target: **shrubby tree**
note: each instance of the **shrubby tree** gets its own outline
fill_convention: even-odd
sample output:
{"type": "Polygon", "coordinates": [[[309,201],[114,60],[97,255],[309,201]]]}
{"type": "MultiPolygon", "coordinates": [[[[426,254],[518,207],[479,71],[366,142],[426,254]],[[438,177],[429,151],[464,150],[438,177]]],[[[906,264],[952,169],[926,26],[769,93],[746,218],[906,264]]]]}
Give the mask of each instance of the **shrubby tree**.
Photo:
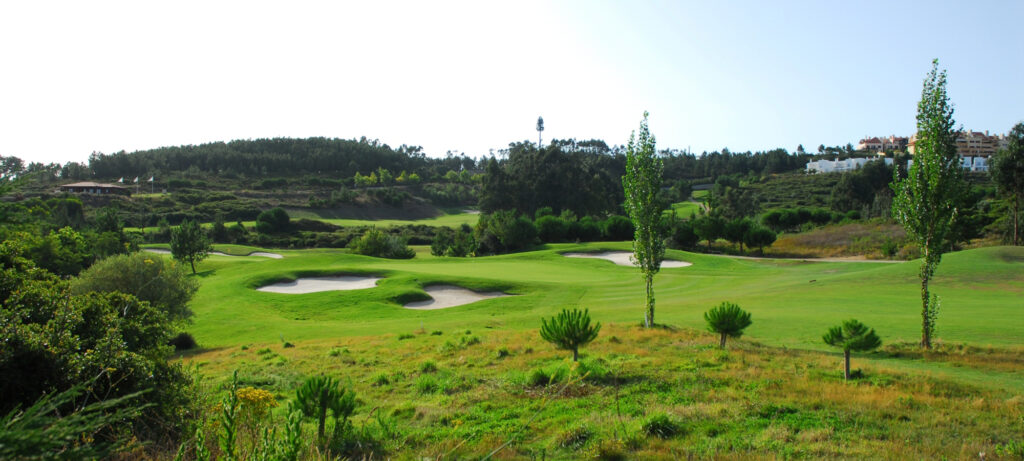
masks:
{"type": "Polygon", "coordinates": [[[539,333],[543,339],[555,345],[560,349],[573,351],[573,362],[578,361],[578,348],[590,342],[596,338],[601,328],[600,321],[592,326],[588,310],[564,309],[558,315],[548,319],[542,318],[542,325],[539,333]]]}
{"type": "Polygon", "coordinates": [[[659,224],[664,205],[658,198],[662,181],[663,165],[655,150],[655,138],[649,133],[647,119],[649,113],[645,112],[640,127],[639,138],[632,132],[627,146],[626,163],[626,173],[622,179],[626,199],[625,207],[635,228],[633,246],[633,260],[644,276],[646,293],[645,300],[644,323],[645,327],[653,327],[655,303],[653,284],[654,275],[659,271],[665,250],[659,224]]]}
{"type": "Polygon", "coordinates": [[[21,237],[28,245],[28,256],[40,267],[60,276],[72,276],[76,275],[91,264],[94,258],[88,243],[80,233],[69,227],[65,227],[40,237],[24,233],[21,237]]]}
{"type": "Polygon", "coordinates": [[[524,216],[518,216],[513,210],[500,210],[490,214],[481,214],[474,232],[475,237],[478,243],[478,254],[497,254],[520,251],[524,250],[534,244],[537,237],[537,232],[533,223],[524,216]]]}
{"type": "Polygon", "coordinates": [[[776,233],[771,230],[761,226],[755,225],[744,234],[743,241],[750,248],[757,247],[762,255],[763,254],[765,246],[769,246],[775,241],[777,237],[776,233]]]}
{"type": "Polygon", "coordinates": [[[472,255],[476,248],[476,242],[474,238],[472,229],[468,224],[464,224],[458,228],[454,230],[448,227],[438,227],[435,232],[434,238],[431,244],[431,254],[435,256],[440,256],[463,257],[472,255]]]}
{"type": "Polygon", "coordinates": [[[1021,240],[1020,236],[1021,208],[1024,203],[1024,123],[1018,123],[1013,127],[1008,136],[1009,140],[1007,148],[1000,150],[995,156],[992,163],[992,177],[997,184],[1001,194],[1010,201],[1010,216],[1012,231],[1012,245],[1020,245],[1021,240]]]}
{"type": "Polygon", "coordinates": [[[202,230],[198,222],[186,219],[182,222],[180,226],[173,230],[171,236],[170,247],[173,258],[184,263],[188,263],[194,275],[196,272],[195,263],[201,261],[207,257],[212,250],[209,238],[202,230]]]}
{"type": "Polygon", "coordinates": [[[164,313],[170,321],[181,322],[186,320],[192,315],[187,305],[198,288],[198,283],[194,278],[190,278],[179,264],[156,255],[139,252],[131,254],[113,256],[100,261],[81,273],[71,284],[71,292],[76,295],[83,295],[91,292],[106,293],[120,292],[132,295],[141,300],[147,302],[164,313]]]}
{"type": "Polygon", "coordinates": [[[894,193],[892,208],[894,217],[905,229],[909,238],[917,244],[923,253],[923,260],[920,270],[922,310],[922,347],[930,349],[938,311],[929,291],[929,282],[941,261],[942,254],[950,249],[955,220],[958,216],[957,204],[967,191],[955,143],[958,132],[954,129],[953,110],[946,92],[946,71],[938,71],[938,63],[936,59],[929,74],[924,83],[917,116],[917,138],[913,163],[904,180],[894,173],[892,186],[894,193]]]}
{"type": "Polygon", "coordinates": [[[744,329],[751,325],[751,314],[743,310],[736,304],[728,302],[723,302],[718,306],[706,312],[704,316],[709,331],[720,334],[720,348],[724,350],[727,337],[738,338],[742,336],[744,329]]]}
{"type": "Polygon", "coordinates": [[[620,241],[631,240],[634,235],[634,228],[632,223],[628,218],[617,215],[609,216],[602,224],[603,228],[603,235],[606,240],[613,241],[620,241]]]}
{"type": "Polygon", "coordinates": [[[859,321],[850,319],[841,325],[830,328],[823,338],[824,342],[829,345],[843,349],[845,362],[845,372],[844,376],[846,380],[850,380],[850,355],[851,351],[868,351],[876,349],[882,344],[874,329],[870,329],[859,321]]]}
{"type": "Polygon", "coordinates": [[[713,242],[724,235],[725,226],[726,222],[721,218],[713,214],[698,217],[693,223],[694,230],[699,239],[707,241],[707,249],[710,251],[713,242]]]}

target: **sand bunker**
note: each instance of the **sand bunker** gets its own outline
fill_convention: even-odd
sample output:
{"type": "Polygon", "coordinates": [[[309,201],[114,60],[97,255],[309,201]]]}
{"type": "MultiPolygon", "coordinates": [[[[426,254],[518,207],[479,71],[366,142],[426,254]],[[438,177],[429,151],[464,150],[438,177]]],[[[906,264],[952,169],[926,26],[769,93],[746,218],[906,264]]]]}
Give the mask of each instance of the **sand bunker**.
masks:
{"type": "MultiPolygon", "coordinates": [[[[610,252],[586,253],[563,253],[563,256],[579,258],[592,258],[608,260],[618,265],[627,266],[634,266],[630,260],[632,253],[624,251],[608,251],[610,252]]],[[[693,264],[689,262],[665,259],[660,266],[663,268],[674,268],[687,267],[693,264]]]]}
{"type": "Polygon", "coordinates": [[[371,288],[375,287],[379,277],[357,276],[329,276],[327,277],[314,277],[300,278],[294,281],[277,283],[257,288],[258,291],[289,294],[302,294],[327,291],[352,290],[371,288]]]}
{"type": "MultiPolygon", "coordinates": [[[[280,254],[265,252],[254,252],[245,256],[252,256],[265,257],[275,259],[281,259],[284,257],[280,254]]],[[[142,251],[159,254],[171,254],[171,251],[166,249],[151,248],[147,248],[142,251]]],[[[231,255],[221,252],[214,251],[209,253],[212,255],[221,256],[226,256],[235,257],[235,255],[231,255]]]]}
{"type": "Polygon", "coordinates": [[[403,306],[407,309],[426,310],[440,309],[463,305],[486,299],[508,296],[510,295],[500,292],[484,292],[486,293],[475,292],[458,286],[450,285],[434,285],[423,288],[433,299],[424,301],[413,302],[403,306]]]}

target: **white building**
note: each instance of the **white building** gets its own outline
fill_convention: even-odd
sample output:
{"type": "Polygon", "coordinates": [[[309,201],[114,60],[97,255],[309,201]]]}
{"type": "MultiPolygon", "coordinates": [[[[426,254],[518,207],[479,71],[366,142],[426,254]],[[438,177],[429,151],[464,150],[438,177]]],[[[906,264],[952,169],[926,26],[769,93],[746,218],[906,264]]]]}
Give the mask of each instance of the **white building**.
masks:
{"type": "MultiPolygon", "coordinates": [[[[878,158],[852,158],[843,160],[821,160],[809,162],[806,167],[806,173],[822,173],[845,172],[854,171],[862,167],[869,162],[879,160],[878,158]]],[[[887,166],[893,165],[893,158],[884,158],[884,161],[887,166]]]]}
{"type": "MultiPolygon", "coordinates": [[[[961,165],[963,169],[973,172],[989,172],[988,158],[984,157],[961,157],[961,165]]],[[[908,160],[908,168],[913,165],[913,160],[908,160]]]]}

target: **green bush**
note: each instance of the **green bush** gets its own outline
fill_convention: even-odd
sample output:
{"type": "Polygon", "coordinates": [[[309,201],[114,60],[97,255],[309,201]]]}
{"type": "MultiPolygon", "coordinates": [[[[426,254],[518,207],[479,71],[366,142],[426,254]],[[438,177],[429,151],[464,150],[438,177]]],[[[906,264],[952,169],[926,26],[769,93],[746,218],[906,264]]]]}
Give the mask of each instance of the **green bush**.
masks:
{"type": "Polygon", "coordinates": [[[93,265],[72,282],[71,288],[72,294],[83,295],[91,292],[108,293],[120,292],[130,294],[142,301],[146,301],[163,312],[173,321],[184,321],[192,315],[187,305],[198,288],[198,282],[189,276],[181,265],[154,254],[139,252],[127,255],[118,255],[107,258],[93,265]]]}
{"type": "Polygon", "coordinates": [[[348,248],[355,253],[369,256],[393,259],[410,259],[415,257],[415,251],[407,246],[406,242],[399,237],[387,234],[375,228],[370,228],[363,236],[350,242],[348,248]]]}
{"type": "Polygon", "coordinates": [[[665,439],[671,438],[682,434],[683,430],[680,424],[674,419],[668,415],[663,413],[659,413],[649,417],[643,421],[641,428],[642,432],[647,435],[665,439]]]}
{"type": "Polygon", "coordinates": [[[264,234],[286,233],[290,228],[290,218],[287,212],[279,207],[277,207],[263,212],[258,215],[256,219],[256,228],[259,233],[264,234]]]}

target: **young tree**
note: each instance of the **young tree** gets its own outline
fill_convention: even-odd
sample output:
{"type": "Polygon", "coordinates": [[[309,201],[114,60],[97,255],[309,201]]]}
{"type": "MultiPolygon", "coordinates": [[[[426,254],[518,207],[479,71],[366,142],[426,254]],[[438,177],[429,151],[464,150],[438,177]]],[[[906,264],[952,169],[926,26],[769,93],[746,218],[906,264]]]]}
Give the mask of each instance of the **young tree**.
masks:
{"type": "Polygon", "coordinates": [[[646,295],[646,305],[643,325],[651,328],[654,324],[655,299],[653,289],[653,277],[660,269],[665,250],[659,226],[663,205],[657,198],[661,188],[663,167],[662,159],[656,155],[654,136],[649,133],[647,120],[648,114],[645,110],[638,138],[635,132],[631,133],[626,154],[626,172],[622,179],[626,199],[625,206],[634,227],[633,260],[640,269],[645,279],[646,295]]]}
{"type": "Polygon", "coordinates": [[[578,348],[590,342],[597,337],[601,327],[599,321],[591,327],[588,309],[581,311],[575,309],[571,310],[563,309],[561,313],[549,320],[542,318],[542,324],[540,332],[542,338],[561,349],[573,351],[573,362],[578,361],[578,348]]]}
{"type": "Polygon", "coordinates": [[[195,263],[200,261],[206,258],[212,250],[210,242],[205,233],[201,230],[198,222],[190,220],[184,220],[179,227],[172,231],[170,246],[173,258],[184,263],[189,263],[194,275],[196,272],[195,263]]]}
{"type": "Polygon", "coordinates": [[[296,403],[298,407],[305,416],[317,419],[318,425],[318,440],[323,444],[325,433],[325,424],[328,412],[330,411],[335,422],[335,431],[339,431],[339,424],[345,425],[349,416],[353,413],[355,406],[355,394],[340,385],[334,378],[321,375],[308,378],[296,392],[296,403]]]}
{"type": "Polygon", "coordinates": [[[992,172],[993,178],[997,184],[1001,193],[1010,200],[1012,227],[1012,245],[1020,245],[1020,233],[1019,229],[1021,204],[1024,199],[1024,123],[1019,123],[1014,126],[1009,135],[1009,145],[997,153],[992,164],[992,172]]]}
{"type": "Polygon", "coordinates": [[[85,295],[90,292],[107,293],[121,292],[132,295],[140,300],[149,302],[152,306],[163,312],[171,321],[178,322],[186,321],[192,314],[187,305],[198,288],[197,279],[189,277],[181,265],[149,253],[137,252],[132,254],[111,256],[98,262],[83,272],[71,282],[71,292],[75,295],[85,295]]]}
{"type": "Polygon", "coordinates": [[[720,348],[724,349],[727,337],[737,338],[741,337],[744,329],[751,325],[751,314],[743,310],[736,304],[728,302],[723,302],[718,306],[713,308],[704,314],[704,318],[707,323],[709,331],[720,334],[720,348]]]}
{"type": "Polygon", "coordinates": [[[853,319],[844,322],[841,326],[831,327],[823,337],[824,342],[832,346],[842,348],[844,352],[845,364],[845,379],[850,380],[850,351],[868,351],[876,349],[882,344],[874,329],[870,329],[859,321],[853,319]]]}
{"type": "Polygon", "coordinates": [[[922,309],[922,347],[930,349],[938,311],[937,306],[930,295],[928,284],[941,260],[942,254],[949,249],[957,212],[956,204],[966,191],[955,143],[958,132],[954,129],[953,110],[946,92],[946,71],[938,71],[938,61],[934,60],[932,69],[924,82],[921,99],[918,105],[917,124],[917,138],[913,163],[906,178],[901,180],[894,172],[892,187],[894,192],[892,207],[893,215],[905,229],[909,237],[918,244],[923,252],[924,260],[920,270],[922,309]]]}

